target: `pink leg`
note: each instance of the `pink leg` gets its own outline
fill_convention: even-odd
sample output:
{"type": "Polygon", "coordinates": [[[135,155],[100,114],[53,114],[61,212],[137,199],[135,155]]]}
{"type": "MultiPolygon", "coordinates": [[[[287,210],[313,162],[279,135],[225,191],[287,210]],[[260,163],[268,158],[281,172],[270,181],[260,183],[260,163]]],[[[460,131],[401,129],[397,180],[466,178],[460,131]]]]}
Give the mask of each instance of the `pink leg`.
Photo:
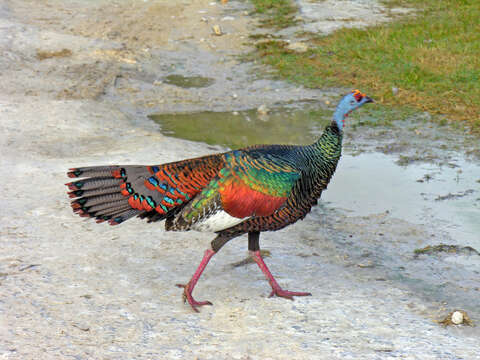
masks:
{"type": "Polygon", "coordinates": [[[208,301],[197,302],[192,295],[193,290],[196,284],[202,273],[206,267],[211,258],[216,252],[211,249],[207,249],[204,254],[204,256],[200,264],[191,279],[187,284],[176,284],[177,287],[184,287],[183,298],[184,302],[188,301],[194,311],[199,312],[199,310],[195,307],[206,305],[212,305],[212,303],[208,301]]]}
{"type": "Polygon", "coordinates": [[[293,300],[293,296],[310,296],[312,293],[304,292],[292,292],[287,290],[283,290],[278,284],[269,270],[262,258],[259,250],[255,251],[251,251],[250,253],[252,257],[264,274],[269,282],[271,287],[272,287],[272,291],[269,297],[273,297],[273,295],[278,295],[276,296],[282,297],[293,300]]]}

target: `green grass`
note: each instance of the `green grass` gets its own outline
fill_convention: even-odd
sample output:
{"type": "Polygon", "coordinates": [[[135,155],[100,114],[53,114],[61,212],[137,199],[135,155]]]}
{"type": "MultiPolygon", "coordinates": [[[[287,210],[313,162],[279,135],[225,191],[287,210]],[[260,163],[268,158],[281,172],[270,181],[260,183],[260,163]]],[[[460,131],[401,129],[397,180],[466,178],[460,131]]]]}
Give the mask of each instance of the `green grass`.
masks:
{"type": "Polygon", "coordinates": [[[256,12],[260,14],[267,15],[261,19],[261,24],[266,27],[281,28],[291,26],[297,23],[295,17],[297,10],[297,8],[293,1],[289,0],[251,0],[254,4],[256,12]]]}
{"type": "MultiPolygon", "coordinates": [[[[386,5],[416,8],[414,12],[393,22],[363,29],[342,29],[328,36],[313,36],[309,41],[311,49],[305,53],[296,53],[286,48],[286,43],[274,40],[257,44],[258,53],[264,62],[276,68],[280,76],[309,87],[344,86],[362,89],[382,104],[399,108],[405,106],[446,116],[448,120],[467,122],[475,132],[480,132],[480,0],[384,0],[386,5]],[[398,88],[398,92],[394,97],[392,87],[398,88]]],[[[278,1],[252,0],[258,12],[265,13],[266,9],[270,9],[270,18],[275,19],[279,10],[272,4],[290,2],[286,0],[278,1]]]]}

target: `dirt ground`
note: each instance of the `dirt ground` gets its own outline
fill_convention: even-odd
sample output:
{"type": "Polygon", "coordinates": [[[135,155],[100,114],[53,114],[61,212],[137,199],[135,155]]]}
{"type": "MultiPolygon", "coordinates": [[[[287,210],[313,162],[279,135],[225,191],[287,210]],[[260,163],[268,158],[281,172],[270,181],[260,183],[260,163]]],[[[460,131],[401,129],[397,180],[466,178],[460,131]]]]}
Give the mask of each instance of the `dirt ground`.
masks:
{"type": "Polygon", "coordinates": [[[478,327],[442,327],[436,322],[458,305],[476,318],[478,265],[414,259],[411,249],[425,245],[432,234],[448,241],[448,235],[435,233],[435,228],[412,223],[380,213],[370,216],[349,216],[321,204],[306,220],[277,233],[261,235],[272,256],[266,259],[280,283],[290,290],[310,291],[314,296],[291,301],[267,298],[269,287],[256,266],[231,266],[247,255],[245,238],[230,243],[210,264],[194,293],[199,300],[207,299],[215,303],[197,314],[181,302],[181,291],[173,285],[188,280],[213,236],[200,233],[166,233],[160,225],[147,225],[137,218],[114,228],[73,217],[65,191],[66,171],[69,167],[109,163],[154,164],[220,151],[220,147],[166,137],[146,116],[150,113],[188,112],[204,110],[231,111],[298,101],[334,101],[342,90],[309,90],[259,76],[258,65],[244,62],[241,56],[250,49],[248,34],[256,29],[249,2],[229,1],[226,5],[211,0],[159,1],[10,1],[0,2],[0,167],[2,198],[0,213],[0,359],[237,359],[476,359],[480,352],[478,327]],[[178,73],[187,76],[202,76],[214,79],[216,85],[205,88],[183,88],[164,82],[165,76],[178,73]],[[224,35],[212,35],[213,25],[220,25],[224,35]]]}

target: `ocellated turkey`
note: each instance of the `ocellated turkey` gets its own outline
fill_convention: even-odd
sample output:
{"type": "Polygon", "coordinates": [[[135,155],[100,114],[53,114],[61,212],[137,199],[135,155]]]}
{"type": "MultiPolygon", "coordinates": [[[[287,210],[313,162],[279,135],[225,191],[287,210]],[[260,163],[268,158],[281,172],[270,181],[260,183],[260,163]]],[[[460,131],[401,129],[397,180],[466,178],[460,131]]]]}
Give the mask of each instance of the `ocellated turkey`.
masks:
{"type": "Polygon", "coordinates": [[[311,295],[306,292],[293,292],[282,289],[271,274],[260,253],[259,236],[261,232],[278,230],[304,218],[320,197],[334,173],[341,154],[344,122],[349,113],[373,100],[356,89],[343,97],[337,107],[331,123],[315,143],[305,146],[279,145],[258,145],[222,153],[158,165],[113,165],[71,168],[67,175],[72,178],[80,178],[67,184],[73,210],[81,216],[95,218],[98,223],[107,222],[111,225],[116,225],[136,216],[147,219],[149,223],[165,220],[166,230],[175,231],[196,230],[217,233],[190,281],[184,285],[183,297],[196,312],[198,306],[212,304],[208,301],[196,302],[191,293],[209,261],[228,241],[248,232],[248,248],[253,258],[267,278],[272,288],[271,296],[275,295],[291,299],[295,296],[311,295]]]}

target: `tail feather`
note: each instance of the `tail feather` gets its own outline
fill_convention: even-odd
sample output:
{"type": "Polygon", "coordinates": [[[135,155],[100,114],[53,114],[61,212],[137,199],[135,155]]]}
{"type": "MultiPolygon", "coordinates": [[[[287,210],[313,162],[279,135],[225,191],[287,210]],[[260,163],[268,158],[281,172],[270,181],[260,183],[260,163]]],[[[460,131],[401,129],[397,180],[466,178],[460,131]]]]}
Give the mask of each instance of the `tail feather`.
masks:
{"type": "Polygon", "coordinates": [[[121,212],[117,214],[111,215],[111,219],[108,220],[109,224],[112,225],[117,225],[133,217],[138,215],[140,212],[139,210],[131,209],[121,212]]]}
{"type": "Polygon", "coordinates": [[[83,217],[88,217],[95,218],[97,222],[102,222],[111,220],[115,218],[114,224],[120,223],[131,217],[141,213],[141,211],[132,209],[128,201],[128,197],[124,196],[121,192],[121,184],[125,181],[118,175],[120,170],[120,166],[97,166],[95,167],[87,167],[73,168],[66,174],[71,178],[80,177],[84,178],[64,184],[72,191],[68,192],[70,198],[75,198],[71,203],[74,212],[83,217]]]}
{"type": "Polygon", "coordinates": [[[126,207],[127,203],[126,203],[123,198],[122,200],[114,201],[109,203],[105,203],[98,205],[93,206],[89,208],[90,213],[95,213],[104,215],[108,212],[114,209],[119,209],[125,207],[126,207]]]}
{"type": "Polygon", "coordinates": [[[126,203],[127,202],[129,201],[120,193],[115,193],[111,194],[108,194],[89,197],[83,197],[79,199],[72,201],[72,208],[74,204],[78,204],[79,205],[74,205],[76,206],[80,205],[81,208],[87,208],[93,206],[120,200],[124,199],[126,203]]]}
{"type": "Polygon", "coordinates": [[[113,194],[118,192],[119,187],[118,186],[114,186],[112,187],[95,189],[91,190],[77,190],[69,192],[68,193],[68,194],[70,198],[81,197],[81,196],[86,197],[91,197],[100,195],[113,194]]]}
{"type": "MultiPolygon", "coordinates": [[[[97,221],[99,220],[106,221],[104,220],[109,220],[122,214],[126,212],[126,211],[133,210],[128,206],[122,206],[124,207],[119,207],[113,208],[100,212],[95,213],[92,217],[95,217],[97,221]]],[[[136,210],[137,212],[138,214],[138,210],[136,210]]]]}
{"type": "Polygon", "coordinates": [[[72,168],[68,169],[70,170],[67,174],[70,178],[83,177],[96,177],[94,178],[103,177],[108,177],[106,178],[112,177],[112,171],[118,169],[118,166],[91,166],[93,167],[88,167],[72,168]]]}
{"type": "Polygon", "coordinates": [[[71,205],[74,212],[83,217],[89,217],[96,218],[97,222],[107,221],[113,226],[137,215],[143,218],[147,218],[149,222],[161,220],[176,214],[209,183],[223,165],[223,158],[217,154],[203,157],[165,164],[149,166],[136,165],[122,166],[117,165],[70,168],[67,174],[70,178],[79,178],[66,184],[69,190],[68,195],[72,198],[71,205]]]}
{"type": "MultiPolygon", "coordinates": [[[[116,208],[109,211],[105,213],[99,214],[101,213],[97,213],[93,216],[89,216],[91,217],[95,217],[96,222],[99,223],[106,221],[109,221],[120,216],[128,211],[134,211],[133,216],[137,215],[140,211],[132,209],[129,207],[124,207],[122,208],[116,208]]],[[[126,220],[126,219],[117,218],[118,222],[114,224],[112,223],[111,225],[115,225],[120,223],[126,220]]],[[[131,216],[127,217],[130,218],[131,216]]]]}
{"type": "Polygon", "coordinates": [[[87,190],[117,186],[117,187],[121,184],[122,180],[121,179],[102,177],[95,177],[68,183],[64,185],[69,187],[70,190],[87,190]]]}

